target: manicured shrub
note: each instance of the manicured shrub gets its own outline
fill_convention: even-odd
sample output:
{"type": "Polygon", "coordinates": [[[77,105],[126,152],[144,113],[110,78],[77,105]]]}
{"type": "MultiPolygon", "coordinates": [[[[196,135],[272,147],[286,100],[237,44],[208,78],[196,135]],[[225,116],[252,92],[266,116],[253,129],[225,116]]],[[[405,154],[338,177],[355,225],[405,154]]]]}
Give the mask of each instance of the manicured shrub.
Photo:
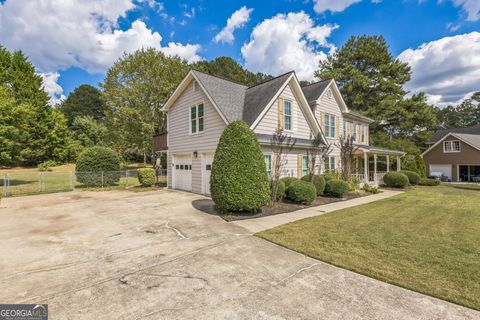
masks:
{"type": "MultiPolygon", "coordinates": [[[[284,198],[286,189],[284,181],[280,180],[279,180],[277,185],[276,196],[277,201],[279,201],[283,199],[284,198]]],[[[272,183],[272,188],[271,192],[273,192],[273,185],[272,183]]]]}
{"type": "Polygon", "coordinates": [[[325,181],[328,181],[334,179],[340,179],[340,175],[339,172],[335,171],[330,171],[328,172],[323,174],[325,181]]]}
{"type": "Polygon", "coordinates": [[[220,138],[214,158],[212,167],[211,180],[211,193],[212,199],[219,210],[223,212],[251,212],[256,211],[269,202],[270,196],[270,188],[263,154],[257,139],[254,133],[244,121],[239,120],[231,123],[225,128],[220,138]]]}
{"type": "Polygon", "coordinates": [[[156,180],[155,171],[153,168],[141,168],[137,170],[138,174],[138,178],[140,183],[142,186],[149,187],[155,184],[155,178],[156,180]]]}
{"type": "Polygon", "coordinates": [[[413,185],[417,185],[419,182],[421,178],[419,174],[415,172],[411,171],[403,170],[400,172],[407,176],[408,179],[410,184],[413,185]]]}
{"type": "Polygon", "coordinates": [[[384,176],[383,180],[386,186],[390,187],[399,188],[404,188],[409,185],[409,181],[408,177],[404,174],[400,172],[389,172],[384,175],[384,176]]]}
{"type": "Polygon", "coordinates": [[[300,179],[306,181],[311,182],[313,183],[316,189],[316,195],[318,196],[323,195],[325,187],[326,182],[323,176],[315,175],[305,175],[300,179]]]}
{"type": "Polygon", "coordinates": [[[87,186],[113,185],[118,183],[120,179],[120,161],[116,153],[110,148],[95,146],[84,150],[79,156],[76,163],[76,175],[79,182],[87,186]]]}
{"type": "Polygon", "coordinates": [[[419,185],[426,186],[436,186],[440,185],[440,181],[436,179],[425,178],[421,178],[419,182],[419,185]]]}
{"type": "Polygon", "coordinates": [[[316,189],[313,183],[306,181],[302,180],[293,181],[289,186],[287,190],[287,195],[288,199],[296,203],[309,205],[315,200],[316,196],[316,189]]]}
{"type": "Polygon", "coordinates": [[[348,192],[349,190],[349,184],[346,182],[342,180],[338,179],[331,179],[326,182],[325,190],[325,194],[335,197],[340,198],[344,197],[348,192]]]}
{"type": "Polygon", "coordinates": [[[288,188],[292,182],[300,180],[298,178],[294,177],[284,177],[279,180],[282,181],[285,183],[285,188],[288,189],[288,188]]]}

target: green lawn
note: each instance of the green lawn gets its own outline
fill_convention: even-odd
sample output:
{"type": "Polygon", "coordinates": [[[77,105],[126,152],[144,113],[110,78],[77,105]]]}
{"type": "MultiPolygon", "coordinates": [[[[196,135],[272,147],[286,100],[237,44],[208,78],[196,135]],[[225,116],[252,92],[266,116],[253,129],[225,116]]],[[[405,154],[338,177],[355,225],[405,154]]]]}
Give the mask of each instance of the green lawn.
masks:
{"type": "Polygon", "coordinates": [[[258,236],[291,249],[326,262],[378,279],[475,309],[480,310],[480,188],[471,187],[468,189],[442,185],[437,187],[417,187],[395,197],[376,202],[290,223],[270,230],[259,232],[258,236]]]}

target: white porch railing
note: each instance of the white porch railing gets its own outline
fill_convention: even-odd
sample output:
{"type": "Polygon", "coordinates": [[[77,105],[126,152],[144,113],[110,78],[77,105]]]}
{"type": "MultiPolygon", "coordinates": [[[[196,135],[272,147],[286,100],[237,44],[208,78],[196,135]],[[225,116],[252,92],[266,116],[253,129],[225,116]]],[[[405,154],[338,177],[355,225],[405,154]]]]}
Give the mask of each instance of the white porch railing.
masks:
{"type": "Polygon", "coordinates": [[[379,184],[383,184],[383,179],[384,175],[388,172],[382,171],[377,171],[375,177],[375,172],[370,171],[369,173],[369,177],[368,181],[377,183],[379,186],[379,184]]]}

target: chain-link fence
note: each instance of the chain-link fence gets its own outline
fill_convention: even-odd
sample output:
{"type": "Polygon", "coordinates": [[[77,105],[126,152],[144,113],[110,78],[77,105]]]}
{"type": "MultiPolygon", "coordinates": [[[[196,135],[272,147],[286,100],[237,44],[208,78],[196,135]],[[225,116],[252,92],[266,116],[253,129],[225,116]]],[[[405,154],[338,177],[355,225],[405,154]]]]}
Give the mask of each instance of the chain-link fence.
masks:
{"type": "MultiPolygon", "coordinates": [[[[86,172],[77,172],[73,171],[63,172],[24,172],[0,174],[0,195],[7,196],[14,196],[67,191],[71,191],[77,188],[130,188],[140,186],[137,170],[126,170],[122,171],[86,172]]],[[[156,170],[157,182],[161,185],[165,185],[167,180],[166,174],[166,170],[156,170]]]]}

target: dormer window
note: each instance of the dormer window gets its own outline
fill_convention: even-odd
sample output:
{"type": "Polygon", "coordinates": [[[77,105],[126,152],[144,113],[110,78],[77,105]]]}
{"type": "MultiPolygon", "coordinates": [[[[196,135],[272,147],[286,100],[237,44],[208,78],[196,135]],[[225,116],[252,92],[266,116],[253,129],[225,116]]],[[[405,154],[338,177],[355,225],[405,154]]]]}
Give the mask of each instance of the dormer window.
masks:
{"type": "Polygon", "coordinates": [[[335,134],[336,130],[335,125],[335,115],[327,113],[325,113],[325,136],[328,138],[335,138],[335,134]]]}
{"type": "Polygon", "coordinates": [[[458,140],[452,140],[450,141],[444,141],[443,144],[444,149],[444,153],[449,153],[460,152],[460,141],[458,140]]]}

